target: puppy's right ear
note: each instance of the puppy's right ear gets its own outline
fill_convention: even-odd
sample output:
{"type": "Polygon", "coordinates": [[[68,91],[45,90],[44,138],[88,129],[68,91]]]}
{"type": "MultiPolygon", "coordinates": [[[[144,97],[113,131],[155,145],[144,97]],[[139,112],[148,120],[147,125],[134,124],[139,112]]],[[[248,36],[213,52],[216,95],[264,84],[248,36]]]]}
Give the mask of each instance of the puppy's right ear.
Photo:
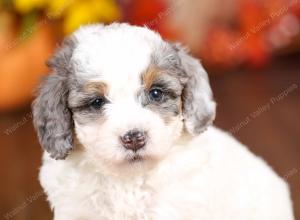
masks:
{"type": "Polygon", "coordinates": [[[177,44],[178,45],[174,45],[175,50],[176,50],[181,62],[181,67],[187,75],[188,79],[184,89],[182,97],[183,103],[183,113],[185,124],[186,129],[189,133],[193,135],[197,135],[204,131],[212,123],[215,118],[216,108],[216,103],[214,102],[212,93],[207,74],[200,62],[189,54],[186,49],[181,46],[177,44]]]}
{"type": "Polygon", "coordinates": [[[71,38],[65,40],[62,46],[48,62],[48,66],[52,69],[52,73],[44,79],[39,89],[37,97],[33,103],[33,121],[40,143],[45,150],[49,153],[52,158],[59,159],[64,159],[73,148],[73,144],[72,133],[73,125],[71,113],[67,106],[68,92],[68,80],[71,70],[70,61],[75,43],[71,38]]]}

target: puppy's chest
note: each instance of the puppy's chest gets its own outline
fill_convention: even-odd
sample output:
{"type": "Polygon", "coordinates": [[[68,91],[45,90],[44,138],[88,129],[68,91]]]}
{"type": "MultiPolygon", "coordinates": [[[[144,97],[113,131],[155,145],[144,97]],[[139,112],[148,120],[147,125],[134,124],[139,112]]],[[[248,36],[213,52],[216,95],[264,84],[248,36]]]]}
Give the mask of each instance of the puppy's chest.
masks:
{"type": "Polygon", "coordinates": [[[145,184],[142,178],[134,180],[129,183],[125,181],[118,181],[100,178],[92,187],[87,181],[81,182],[80,188],[84,189],[85,188],[90,190],[82,190],[80,197],[81,201],[85,201],[81,207],[86,209],[92,212],[94,216],[97,216],[97,219],[114,219],[135,220],[137,219],[142,220],[146,220],[150,219],[149,214],[151,211],[151,205],[153,204],[154,196],[152,189],[145,184]]]}

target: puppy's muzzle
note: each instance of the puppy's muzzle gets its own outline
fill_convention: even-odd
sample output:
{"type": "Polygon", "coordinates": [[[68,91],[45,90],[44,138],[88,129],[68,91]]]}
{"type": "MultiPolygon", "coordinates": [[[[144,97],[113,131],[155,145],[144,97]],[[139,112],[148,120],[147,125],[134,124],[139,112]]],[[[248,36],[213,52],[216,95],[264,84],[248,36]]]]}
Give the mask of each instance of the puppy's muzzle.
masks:
{"type": "Polygon", "coordinates": [[[144,131],[134,130],[129,130],[125,135],[120,137],[121,142],[124,147],[129,150],[131,150],[135,152],[144,147],[147,141],[147,136],[145,132],[144,131]]]}

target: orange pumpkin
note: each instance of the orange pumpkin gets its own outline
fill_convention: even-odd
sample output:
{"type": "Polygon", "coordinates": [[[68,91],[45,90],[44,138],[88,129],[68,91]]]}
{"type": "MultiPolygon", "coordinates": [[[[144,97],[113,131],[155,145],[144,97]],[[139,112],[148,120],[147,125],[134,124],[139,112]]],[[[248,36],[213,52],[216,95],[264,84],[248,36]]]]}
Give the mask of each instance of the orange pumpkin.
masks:
{"type": "Polygon", "coordinates": [[[42,75],[46,73],[47,69],[45,65],[45,61],[53,51],[56,41],[51,27],[47,23],[43,23],[38,25],[36,30],[28,38],[24,39],[20,37],[10,41],[7,47],[6,54],[1,56],[0,65],[0,111],[5,111],[12,110],[18,107],[21,107],[29,103],[33,96],[33,90],[37,85],[42,75]]]}

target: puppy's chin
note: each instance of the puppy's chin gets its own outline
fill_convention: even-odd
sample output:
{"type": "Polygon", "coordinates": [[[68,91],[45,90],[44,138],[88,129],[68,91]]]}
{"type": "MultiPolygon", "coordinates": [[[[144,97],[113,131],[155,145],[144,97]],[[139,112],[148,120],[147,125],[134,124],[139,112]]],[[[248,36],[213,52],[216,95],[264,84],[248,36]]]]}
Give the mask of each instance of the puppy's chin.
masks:
{"type": "Polygon", "coordinates": [[[80,151],[77,147],[78,155],[74,151],[70,156],[70,158],[76,156],[76,161],[80,164],[88,167],[91,172],[99,173],[101,175],[107,176],[111,176],[123,179],[128,179],[140,176],[145,175],[153,170],[158,167],[160,162],[163,161],[167,153],[163,153],[149,152],[147,150],[143,150],[135,152],[129,151],[118,152],[118,156],[114,155],[115,156],[109,155],[109,156],[99,152],[91,151],[88,149],[83,147],[82,147],[80,151]]]}
{"type": "Polygon", "coordinates": [[[138,156],[127,159],[126,159],[121,162],[117,163],[103,164],[101,164],[101,170],[100,172],[105,175],[113,176],[121,178],[132,178],[144,175],[151,171],[152,170],[157,166],[158,162],[158,161],[151,159],[138,156]]]}
{"type": "Polygon", "coordinates": [[[146,174],[155,168],[163,158],[159,156],[152,155],[145,152],[127,152],[121,157],[117,159],[109,159],[98,156],[93,155],[89,162],[93,162],[93,167],[100,173],[106,175],[124,178],[131,178],[139,176],[146,174]]]}
{"type": "Polygon", "coordinates": [[[120,173],[125,174],[130,176],[135,175],[140,175],[145,174],[155,168],[162,159],[162,158],[157,156],[151,155],[145,153],[141,153],[137,152],[138,153],[131,153],[125,156],[124,160],[121,161],[116,163],[112,168],[114,171],[120,173]]]}

